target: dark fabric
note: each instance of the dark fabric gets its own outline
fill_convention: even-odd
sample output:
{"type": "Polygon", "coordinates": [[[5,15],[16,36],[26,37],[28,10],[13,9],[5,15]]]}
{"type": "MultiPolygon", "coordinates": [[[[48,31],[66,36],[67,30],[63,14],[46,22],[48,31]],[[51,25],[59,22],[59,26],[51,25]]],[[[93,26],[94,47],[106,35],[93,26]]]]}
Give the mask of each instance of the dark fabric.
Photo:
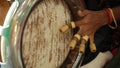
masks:
{"type": "Polygon", "coordinates": [[[120,0],[108,0],[108,3],[110,6],[111,7],[119,6],[120,4],[120,0]]]}
{"type": "Polygon", "coordinates": [[[84,0],[88,10],[100,10],[101,9],[98,4],[100,3],[96,0],[91,0],[93,1],[89,0],[84,0]]]}
{"type": "Polygon", "coordinates": [[[120,4],[120,0],[91,0],[93,1],[89,0],[84,0],[86,4],[88,9],[93,10],[99,10],[106,7],[112,7],[119,6],[120,4]]]}

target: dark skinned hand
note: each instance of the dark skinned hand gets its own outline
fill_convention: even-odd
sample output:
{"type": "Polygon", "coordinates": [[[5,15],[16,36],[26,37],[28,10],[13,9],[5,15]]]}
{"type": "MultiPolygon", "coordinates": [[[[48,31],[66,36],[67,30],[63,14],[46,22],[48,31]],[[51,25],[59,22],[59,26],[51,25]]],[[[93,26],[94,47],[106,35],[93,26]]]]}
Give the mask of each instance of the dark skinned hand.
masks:
{"type": "Polygon", "coordinates": [[[80,20],[74,22],[75,26],[75,27],[79,27],[80,28],[78,32],[77,31],[77,35],[75,35],[72,41],[70,43],[70,48],[73,49],[74,49],[76,44],[78,40],[81,40],[80,46],[80,50],[78,50],[82,53],[84,53],[85,49],[85,44],[88,40],[89,38],[90,42],[90,49],[92,49],[93,46],[93,51],[92,50],[90,51],[94,52],[96,51],[94,40],[94,36],[95,32],[103,26],[108,24],[108,17],[104,10],[98,11],[94,11],[86,10],[80,11],[79,9],[78,14],[81,18],[82,17],[84,18],[80,20]],[[73,40],[76,40],[76,42],[74,41],[73,40]]]}

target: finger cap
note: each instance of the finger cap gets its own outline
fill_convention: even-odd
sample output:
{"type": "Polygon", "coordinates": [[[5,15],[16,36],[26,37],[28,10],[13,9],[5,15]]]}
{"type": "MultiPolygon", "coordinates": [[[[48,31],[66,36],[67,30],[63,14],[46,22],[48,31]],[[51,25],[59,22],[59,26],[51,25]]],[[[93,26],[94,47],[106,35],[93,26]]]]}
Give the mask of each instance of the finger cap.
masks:
{"type": "Polygon", "coordinates": [[[97,48],[96,50],[96,46],[95,43],[91,43],[90,46],[90,51],[92,52],[96,52],[97,48]]]}
{"type": "Polygon", "coordinates": [[[70,43],[69,45],[71,50],[73,50],[75,47],[77,43],[77,41],[73,39],[70,43]]]}
{"type": "Polygon", "coordinates": [[[89,37],[90,36],[86,35],[82,37],[85,41],[88,41],[89,37]]]}
{"type": "Polygon", "coordinates": [[[85,51],[85,44],[80,44],[79,51],[80,53],[84,53],[85,51]]]}
{"type": "Polygon", "coordinates": [[[69,28],[69,26],[68,25],[64,25],[61,29],[60,27],[60,31],[63,32],[67,31],[69,28]]]}
{"type": "Polygon", "coordinates": [[[79,40],[81,39],[81,36],[78,34],[76,34],[73,36],[79,40]]]}
{"type": "Polygon", "coordinates": [[[77,27],[75,25],[75,22],[71,22],[71,27],[73,28],[77,27]]]}

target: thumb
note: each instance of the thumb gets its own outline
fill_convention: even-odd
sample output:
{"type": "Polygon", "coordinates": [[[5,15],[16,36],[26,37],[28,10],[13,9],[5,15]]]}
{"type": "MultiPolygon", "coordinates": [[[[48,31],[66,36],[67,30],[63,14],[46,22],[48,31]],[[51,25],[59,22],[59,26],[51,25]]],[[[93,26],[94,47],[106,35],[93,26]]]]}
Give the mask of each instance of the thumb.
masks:
{"type": "Polygon", "coordinates": [[[78,15],[82,17],[83,17],[90,13],[90,11],[86,10],[83,11],[79,10],[78,11],[78,15]]]}

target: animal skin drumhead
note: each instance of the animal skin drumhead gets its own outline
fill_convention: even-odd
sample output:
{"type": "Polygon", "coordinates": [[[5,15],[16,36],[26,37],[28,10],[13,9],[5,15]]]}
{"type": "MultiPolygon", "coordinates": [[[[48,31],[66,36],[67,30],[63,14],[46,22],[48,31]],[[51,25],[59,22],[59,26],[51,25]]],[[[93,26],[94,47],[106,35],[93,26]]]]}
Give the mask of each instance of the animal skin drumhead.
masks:
{"type": "Polygon", "coordinates": [[[70,17],[70,10],[69,12],[68,8],[64,2],[65,1],[59,0],[45,0],[36,5],[30,14],[26,22],[26,24],[24,28],[22,39],[22,56],[24,64],[26,68],[59,68],[60,66],[66,58],[69,51],[69,47],[68,45],[72,37],[72,31],[70,30],[64,33],[62,33],[59,31],[60,27],[64,25],[65,23],[69,23],[71,18],[70,17]]]}

